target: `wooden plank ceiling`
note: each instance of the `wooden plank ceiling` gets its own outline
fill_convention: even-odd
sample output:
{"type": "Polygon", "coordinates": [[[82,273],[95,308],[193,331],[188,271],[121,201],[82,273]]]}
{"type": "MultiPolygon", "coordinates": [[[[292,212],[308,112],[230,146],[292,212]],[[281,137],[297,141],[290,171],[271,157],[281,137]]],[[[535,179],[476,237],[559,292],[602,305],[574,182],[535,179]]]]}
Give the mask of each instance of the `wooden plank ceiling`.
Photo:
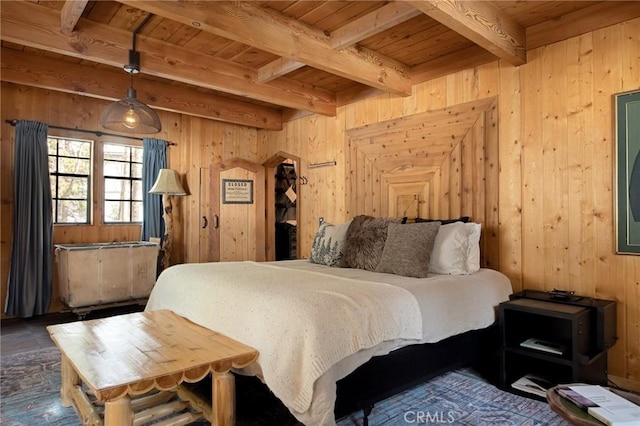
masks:
{"type": "Polygon", "coordinates": [[[130,0],[110,1],[68,0],[64,1],[1,1],[2,80],[10,82],[113,100],[124,97],[131,78],[123,70],[134,41],[141,58],[141,72],[133,80],[140,99],[152,107],[264,129],[280,129],[283,121],[311,112],[333,117],[340,104],[377,93],[387,92],[408,97],[412,84],[498,59],[517,67],[525,63],[527,50],[640,16],[638,2],[556,1],[470,1],[446,0],[400,1],[185,1],[181,0],[151,1],[130,0]],[[149,21],[139,28],[144,19],[151,14],[149,21]]]}

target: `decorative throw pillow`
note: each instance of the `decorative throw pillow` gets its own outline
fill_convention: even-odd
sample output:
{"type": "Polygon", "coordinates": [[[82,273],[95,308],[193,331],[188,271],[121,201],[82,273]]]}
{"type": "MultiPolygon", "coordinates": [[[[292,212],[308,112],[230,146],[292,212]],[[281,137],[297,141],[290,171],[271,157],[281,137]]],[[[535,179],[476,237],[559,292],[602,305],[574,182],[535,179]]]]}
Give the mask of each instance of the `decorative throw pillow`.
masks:
{"type": "Polygon", "coordinates": [[[347,233],[343,250],[344,254],[342,259],[341,266],[348,268],[355,268],[375,271],[383,252],[387,236],[387,230],[388,224],[392,222],[399,223],[401,219],[387,218],[379,218],[363,215],[355,217],[352,221],[347,233]]]}
{"type": "Polygon", "coordinates": [[[471,223],[455,222],[450,224],[442,225],[437,234],[430,260],[429,269],[432,273],[455,275],[467,275],[478,271],[480,267],[480,260],[479,243],[481,231],[481,226],[477,223],[471,223]]]}
{"type": "Polygon", "coordinates": [[[428,276],[430,257],[438,231],[440,227],[440,222],[429,222],[427,223],[406,224],[406,225],[391,223],[388,225],[388,229],[386,242],[381,259],[376,269],[376,272],[382,272],[411,277],[424,278],[428,276]]]}
{"type": "Polygon", "coordinates": [[[346,233],[351,221],[338,225],[333,225],[324,221],[319,227],[314,238],[309,259],[310,262],[335,267],[339,267],[343,256],[343,249],[346,233]]]}
{"type": "Polygon", "coordinates": [[[434,222],[436,221],[441,222],[441,225],[452,224],[450,223],[461,222],[466,223],[469,221],[470,217],[468,216],[464,216],[459,218],[453,219],[431,219],[417,218],[415,219],[415,223],[428,222],[434,222]]]}

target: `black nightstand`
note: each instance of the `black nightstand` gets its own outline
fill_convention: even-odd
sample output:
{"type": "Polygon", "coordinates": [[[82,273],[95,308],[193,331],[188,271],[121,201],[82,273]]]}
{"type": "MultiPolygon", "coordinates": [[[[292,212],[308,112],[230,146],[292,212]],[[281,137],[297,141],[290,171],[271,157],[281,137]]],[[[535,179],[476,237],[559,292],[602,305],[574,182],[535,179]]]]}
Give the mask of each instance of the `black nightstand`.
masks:
{"type": "Polygon", "coordinates": [[[511,301],[501,303],[499,307],[499,325],[501,336],[501,364],[499,382],[502,389],[529,396],[536,396],[529,393],[524,393],[512,387],[513,382],[526,375],[533,375],[544,379],[552,385],[581,382],[603,385],[607,383],[607,350],[615,344],[616,316],[616,301],[573,296],[565,300],[554,299],[546,292],[526,290],[511,296],[511,301]]]}

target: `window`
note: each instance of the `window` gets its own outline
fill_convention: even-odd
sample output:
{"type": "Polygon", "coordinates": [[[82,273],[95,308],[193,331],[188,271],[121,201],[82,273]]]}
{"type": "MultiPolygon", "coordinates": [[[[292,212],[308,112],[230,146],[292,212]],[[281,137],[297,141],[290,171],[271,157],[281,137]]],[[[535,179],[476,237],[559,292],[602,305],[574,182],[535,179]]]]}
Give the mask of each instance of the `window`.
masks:
{"type": "Polygon", "coordinates": [[[86,140],[63,138],[48,136],[49,167],[52,196],[53,218],[55,224],[86,224],[91,222],[91,199],[92,141],[86,140]]]}
{"type": "Polygon", "coordinates": [[[142,161],[143,151],[142,147],[104,143],[104,161],[103,165],[104,183],[104,223],[121,223],[142,222],[142,161]]]}

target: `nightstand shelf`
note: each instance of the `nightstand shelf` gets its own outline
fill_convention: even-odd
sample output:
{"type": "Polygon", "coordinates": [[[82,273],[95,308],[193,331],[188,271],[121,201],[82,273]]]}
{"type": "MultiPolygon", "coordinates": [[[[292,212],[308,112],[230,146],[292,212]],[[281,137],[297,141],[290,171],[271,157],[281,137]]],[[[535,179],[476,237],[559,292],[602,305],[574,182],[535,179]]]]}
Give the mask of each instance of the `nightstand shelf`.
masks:
{"type": "Polygon", "coordinates": [[[499,305],[499,320],[501,336],[501,354],[500,385],[503,389],[533,397],[537,396],[516,390],[510,385],[525,375],[533,375],[544,379],[551,384],[582,382],[597,384],[607,384],[607,351],[615,342],[615,301],[577,297],[560,301],[550,298],[546,292],[527,291],[512,295],[511,300],[499,305]]]}

